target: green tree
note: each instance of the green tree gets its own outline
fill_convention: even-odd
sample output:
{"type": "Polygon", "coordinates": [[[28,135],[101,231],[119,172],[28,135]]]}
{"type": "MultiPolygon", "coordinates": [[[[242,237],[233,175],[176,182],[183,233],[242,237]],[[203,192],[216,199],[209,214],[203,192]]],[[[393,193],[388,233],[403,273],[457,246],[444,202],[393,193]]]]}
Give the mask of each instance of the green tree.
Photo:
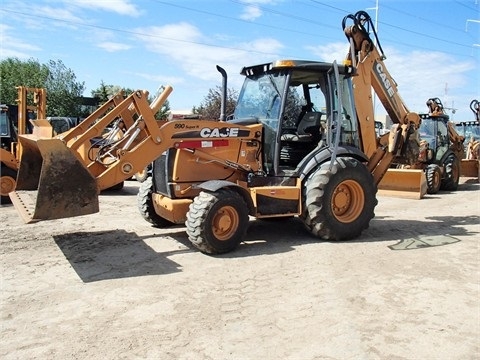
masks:
{"type": "Polygon", "coordinates": [[[30,59],[26,61],[22,61],[17,58],[6,58],[0,62],[0,103],[12,105],[16,104],[17,94],[16,86],[22,86],[36,88],[45,88],[46,81],[48,77],[49,71],[48,66],[38,62],[38,60],[30,59]]]}
{"type": "Polygon", "coordinates": [[[85,88],[84,83],[78,82],[73,71],[65,66],[61,60],[55,61],[51,60],[46,64],[41,64],[38,60],[30,59],[26,61],[19,60],[18,58],[8,58],[0,61],[0,102],[8,104],[14,104],[17,97],[17,91],[15,87],[20,86],[40,88],[45,88],[47,91],[47,116],[77,116],[80,112],[80,98],[85,88]]]}
{"type": "MultiPolygon", "coordinates": [[[[202,103],[197,107],[193,107],[192,113],[200,115],[203,119],[219,119],[221,114],[221,106],[222,90],[221,86],[217,86],[214,88],[209,89],[208,93],[205,97],[202,103]]],[[[232,115],[236,105],[238,95],[238,91],[229,87],[227,90],[227,97],[226,101],[225,112],[226,116],[232,115]]]]}
{"type": "Polygon", "coordinates": [[[61,60],[54,61],[50,60],[48,64],[49,74],[45,86],[47,90],[47,116],[76,116],[80,113],[81,103],[80,99],[85,89],[84,82],[77,82],[75,73],[70,69],[65,66],[61,60]]]}
{"type": "Polygon", "coordinates": [[[118,85],[108,85],[102,80],[98,88],[91,91],[91,96],[99,99],[99,103],[102,104],[106,102],[115,95],[121,91],[123,91],[124,97],[126,97],[133,93],[134,89],[122,87],[118,85]]]}

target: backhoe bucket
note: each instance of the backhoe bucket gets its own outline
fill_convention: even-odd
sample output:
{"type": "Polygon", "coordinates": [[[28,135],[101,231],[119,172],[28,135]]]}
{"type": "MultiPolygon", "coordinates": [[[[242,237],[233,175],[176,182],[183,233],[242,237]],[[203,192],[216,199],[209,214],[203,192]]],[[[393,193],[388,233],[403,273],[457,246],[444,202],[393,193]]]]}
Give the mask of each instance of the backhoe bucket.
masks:
{"type": "Polygon", "coordinates": [[[383,195],[414,199],[420,199],[424,197],[427,192],[427,183],[425,174],[423,170],[411,169],[388,169],[378,186],[380,196],[383,195]]]}
{"type": "Polygon", "coordinates": [[[44,220],[50,220],[91,214],[99,211],[98,196],[98,191],[95,179],[84,165],[60,139],[39,139],[31,135],[18,136],[22,147],[22,154],[17,179],[16,189],[9,194],[13,204],[25,222],[29,223],[44,220]]]}

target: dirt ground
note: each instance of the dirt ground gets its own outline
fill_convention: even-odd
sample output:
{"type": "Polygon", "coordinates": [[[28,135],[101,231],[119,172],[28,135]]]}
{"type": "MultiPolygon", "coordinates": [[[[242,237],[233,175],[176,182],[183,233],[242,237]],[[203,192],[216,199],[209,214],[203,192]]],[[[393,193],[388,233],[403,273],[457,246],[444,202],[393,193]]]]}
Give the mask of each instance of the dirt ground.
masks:
{"type": "Polygon", "coordinates": [[[463,178],[458,191],[428,196],[420,201],[381,196],[369,229],[359,239],[349,242],[323,242],[309,236],[300,222],[294,219],[280,222],[251,221],[245,242],[234,252],[220,256],[206,256],[190,246],[183,226],[163,230],[151,227],[138,213],[136,203],[137,182],[129,181],[121,192],[101,195],[99,214],[25,225],[12,206],[0,207],[1,245],[1,325],[0,358],[9,359],[243,359],[480,359],[480,184],[463,178]]]}

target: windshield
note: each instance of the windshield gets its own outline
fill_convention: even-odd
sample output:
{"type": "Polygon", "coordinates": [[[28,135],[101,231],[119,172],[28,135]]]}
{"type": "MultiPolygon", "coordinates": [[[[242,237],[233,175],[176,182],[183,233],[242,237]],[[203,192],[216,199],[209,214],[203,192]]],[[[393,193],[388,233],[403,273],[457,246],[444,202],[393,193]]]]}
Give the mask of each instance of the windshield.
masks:
{"type": "Polygon", "coordinates": [[[6,136],[9,134],[8,129],[8,121],[7,112],[3,110],[0,113],[0,135],[2,136],[6,136]]]}
{"type": "Polygon", "coordinates": [[[280,114],[282,95],[284,92],[287,74],[281,73],[270,74],[266,73],[259,76],[251,78],[247,77],[240,92],[236,108],[234,112],[234,119],[240,119],[253,118],[270,127],[276,128],[280,114]]]}
{"type": "Polygon", "coordinates": [[[475,140],[480,140],[480,126],[477,124],[467,124],[466,123],[464,132],[465,136],[465,138],[468,142],[472,137],[475,140]]]}

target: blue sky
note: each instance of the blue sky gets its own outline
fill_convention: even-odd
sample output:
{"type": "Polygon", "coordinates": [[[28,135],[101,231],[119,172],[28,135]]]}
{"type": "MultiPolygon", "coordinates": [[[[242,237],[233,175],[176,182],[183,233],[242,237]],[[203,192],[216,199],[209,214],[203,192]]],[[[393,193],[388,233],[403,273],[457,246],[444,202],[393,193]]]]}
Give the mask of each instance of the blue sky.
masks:
{"type": "MultiPolygon", "coordinates": [[[[102,80],[107,84],[155,92],[160,85],[173,85],[174,91],[169,98],[172,110],[188,110],[201,103],[210,88],[221,84],[221,78],[215,67],[217,63],[228,71],[230,88],[240,89],[242,81],[239,71],[243,66],[267,62],[281,58],[289,58],[341,62],[347,52],[348,44],[341,27],[343,16],[365,9],[375,21],[377,4],[375,0],[171,0],[2,0],[0,4],[0,57],[34,58],[43,63],[53,60],[62,60],[86,86],[85,96],[90,96],[92,89],[98,88],[102,80]]],[[[387,57],[385,64],[398,85],[399,91],[408,108],[413,111],[426,112],[426,99],[439,96],[446,108],[455,108],[457,113],[447,110],[454,120],[474,120],[468,105],[472,99],[480,99],[480,0],[430,0],[410,1],[378,0],[378,31],[381,44],[387,57]]],[[[378,102],[376,112],[386,113],[378,102]]]]}

